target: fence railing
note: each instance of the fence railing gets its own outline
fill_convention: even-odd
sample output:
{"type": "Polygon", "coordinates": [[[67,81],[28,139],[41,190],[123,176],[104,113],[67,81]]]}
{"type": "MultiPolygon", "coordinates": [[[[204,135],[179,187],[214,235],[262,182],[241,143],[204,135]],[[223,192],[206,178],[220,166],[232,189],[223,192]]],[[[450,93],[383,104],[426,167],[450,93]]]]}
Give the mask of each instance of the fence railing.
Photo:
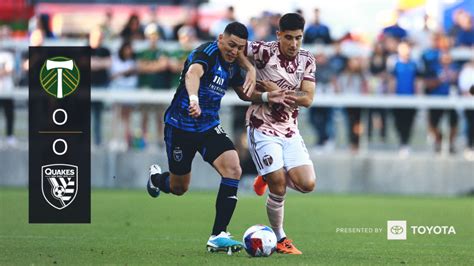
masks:
{"type": "MultiPolygon", "coordinates": [[[[324,107],[337,107],[390,108],[412,108],[425,109],[430,108],[453,109],[474,109],[474,97],[464,97],[456,95],[448,96],[409,96],[387,95],[380,95],[376,96],[372,95],[326,94],[319,95],[315,94],[313,106],[324,107]]],[[[107,90],[101,89],[99,90],[92,90],[91,95],[92,100],[107,103],[148,104],[169,104],[173,97],[175,90],[152,90],[140,89],[135,91],[107,90]]],[[[0,92],[0,99],[12,99],[20,101],[28,101],[28,88],[19,88],[8,92],[0,92]]],[[[222,101],[222,105],[243,106],[250,104],[239,99],[233,91],[229,91],[222,101]]]]}

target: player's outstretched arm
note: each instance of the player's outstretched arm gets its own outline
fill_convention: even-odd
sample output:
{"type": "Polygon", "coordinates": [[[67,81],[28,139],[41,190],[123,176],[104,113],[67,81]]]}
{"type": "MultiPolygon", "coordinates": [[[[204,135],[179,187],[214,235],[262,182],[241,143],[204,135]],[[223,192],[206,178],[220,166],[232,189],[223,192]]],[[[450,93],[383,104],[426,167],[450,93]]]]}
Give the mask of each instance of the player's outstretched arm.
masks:
{"type": "Polygon", "coordinates": [[[311,106],[313,101],[315,89],[315,82],[306,80],[303,80],[301,86],[301,90],[299,91],[292,91],[292,93],[295,98],[295,104],[299,106],[307,107],[311,106]]]}
{"type": "Polygon", "coordinates": [[[186,89],[188,93],[190,102],[189,109],[189,116],[196,118],[201,115],[201,110],[199,105],[198,90],[199,92],[200,79],[204,73],[204,69],[202,65],[196,63],[191,65],[186,73],[185,77],[185,81],[186,89]]]}

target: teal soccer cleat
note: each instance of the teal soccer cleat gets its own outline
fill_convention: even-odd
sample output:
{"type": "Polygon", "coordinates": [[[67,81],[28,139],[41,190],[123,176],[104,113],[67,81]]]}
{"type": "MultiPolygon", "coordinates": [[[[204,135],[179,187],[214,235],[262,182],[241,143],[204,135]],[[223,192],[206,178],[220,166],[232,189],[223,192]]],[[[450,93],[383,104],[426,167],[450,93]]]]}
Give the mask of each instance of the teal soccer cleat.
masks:
{"type": "Polygon", "coordinates": [[[233,252],[239,252],[243,248],[243,244],[240,242],[232,239],[230,233],[226,232],[221,232],[219,235],[210,237],[207,243],[207,250],[210,252],[217,252],[222,251],[227,252],[228,255],[232,255],[233,252]]]}

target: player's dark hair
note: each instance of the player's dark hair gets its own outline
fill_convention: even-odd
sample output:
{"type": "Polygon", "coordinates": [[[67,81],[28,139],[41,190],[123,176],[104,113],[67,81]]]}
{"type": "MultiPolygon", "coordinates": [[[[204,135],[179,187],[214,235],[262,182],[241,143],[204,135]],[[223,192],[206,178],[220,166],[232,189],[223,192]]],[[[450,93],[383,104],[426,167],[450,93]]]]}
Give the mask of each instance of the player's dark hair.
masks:
{"type": "Polygon", "coordinates": [[[232,22],[227,25],[224,31],[225,34],[231,35],[231,34],[243,39],[248,39],[248,32],[246,26],[241,23],[237,22],[232,22]]]}
{"type": "Polygon", "coordinates": [[[304,30],[305,20],[302,16],[296,13],[287,13],[280,18],[279,23],[279,31],[296,30],[304,30]]]}

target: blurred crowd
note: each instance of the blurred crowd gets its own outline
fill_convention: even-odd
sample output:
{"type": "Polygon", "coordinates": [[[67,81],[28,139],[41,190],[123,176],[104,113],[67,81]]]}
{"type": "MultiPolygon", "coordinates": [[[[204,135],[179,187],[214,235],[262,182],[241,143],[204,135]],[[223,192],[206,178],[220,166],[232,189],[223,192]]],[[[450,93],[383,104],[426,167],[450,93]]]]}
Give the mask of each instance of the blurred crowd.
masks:
{"type": "MultiPolygon", "coordinates": [[[[473,15],[461,9],[454,12],[452,28],[445,30],[429,28],[429,17],[425,15],[425,25],[421,31],[411,32],[400,26],[398,22],[383,29],[372,43],[369,56],[356,53],[349,54],[344,52],[344,46],[356,44],[367,45],[355,34],[349,33],[336,40],[331,34],[331,26],[321,21],[321,10],[315,9],[311,13],[312,20],[307,20],[303,42],[305,47],[310,47],[316,58],[317,97],[322,94],[361,95],[432,95],[448,97],[454,95],[469,97],[469,89],[474,85],[474,36],[473,15]],[[470,57],[452,59],[452,49],[461,47],[468,49],[470,57]],[[419,51],[416,57],[412,54],[414,49],[419,51]]],[[[88,42],[92,49],[91,67],[92,71],[91,88],[124,91],[176,89],[185,59],[192,49],[201,42],[215,39],[228,23],[235,20],[234,8],[228,6],[223,17],[215,22],[208,30],[201,29],[195,18],[184,21],[171,29],[163,27],[154,16],[144,24],[138,14],[132,14],[120,32],[115,32],[110,26],[114,14],[107,12],[103,23],[90,30],[88,42]],[[107,45],[107,40],[120,39],[120,47],[116,51],[107,45]],[[147,48],[138,50],[134,47],[134,42],[147,42],[147,48]],[[165,41],[178,43],[172,48],[164,49],[161,44],[165,41]]],[[[410,141],[417,108],[363,108],[355,107],[340,109],[314,106],[309,109],[309,121],[300,121],[300,123],[309,122],[317,136],[315,145],[321,149],[333,146],[335,136],[334,113],[341,111],[346,119],[348,143],[353,154],[359,151],[361,134],[365,131],[370,139],[376,135],[381,142],[386,142],[388,117],[392,116],[399,141],[400,155],[405,156],[410,153],[410,141]],[[361,119],[363,113],[367,115],[367,123],[361,119]]],[[[111,107],[114,113],[113,134],[110,146],[126,149],[131,147],[140,149],[150,145],[163,145],[163,112],[166,106],[142,104],[138,105],[116,105],[111,107]],[[140,128],[132,127],[130,115],[139,111],[141,119],[140,128]],[[149,124],[156,125],[156,143],[150,143],[149,124]]],[[[455,154],[460,147],[456,147],[456,137],[462,135],[466,140],[465,151],[474,159],[474,110],[459,110],[429,109],[427,122],[435,153],[441,152],[443,138],[447,140],[449,153],[455,154]],[[449,119],[449,132],[442,133],[439,121],[444,115],[449,119]],[[459,128],[466,128],[459,134],[459,128]]],[[[19,57],[13,51],[0,47],[0,92],[28,85],[28,52],[19,57]]],[[[260,16],[251,18],[248,24],[249,40],[275,41],[280,14],[265,12],[260,16]]],[[[43,13],[36,18],[34,28],[30,33],[30,46],[42,46],[45,40],[57,38],[50,29],[49,17],[43,13]]],[[[103,146],[102,132],[104,103],[92,102],[92,121],[93,145],[103,146]]],[[[14,146],[14,100],[1,98],[0,105],[5,110],[6,130],[6,143],[14,146]]],[[[246,107],[234,107],[234,132],[242,132],[244,127],[243,116],[246,107]]],[[[246,146],[238,139],[235,144],[246,146]]],[[[295,10],[302,14],[303,10],[295,10]]]]}

